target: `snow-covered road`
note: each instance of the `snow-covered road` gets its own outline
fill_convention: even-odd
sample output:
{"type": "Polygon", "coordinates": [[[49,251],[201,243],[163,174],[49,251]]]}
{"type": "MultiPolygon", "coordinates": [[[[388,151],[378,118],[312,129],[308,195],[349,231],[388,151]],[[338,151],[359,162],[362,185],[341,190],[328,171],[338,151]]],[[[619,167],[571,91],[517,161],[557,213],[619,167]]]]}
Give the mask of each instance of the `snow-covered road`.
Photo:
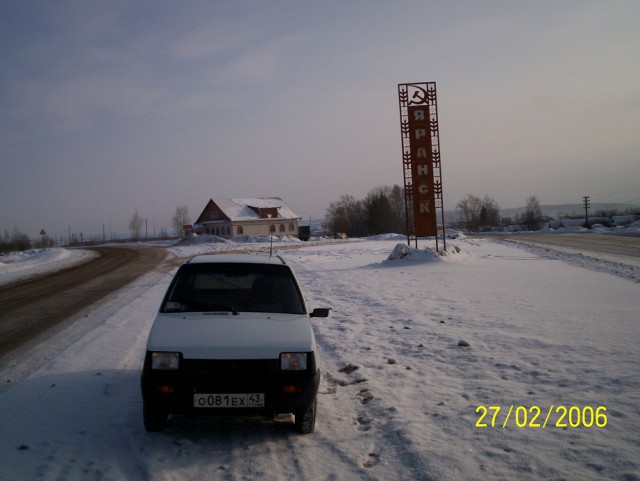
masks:
{"type": "Polygon", "coordinates": [[[305,247],[281,253],[294,266],[311,307],[333,307],[330,318],[314,320],[323,370],[316,433],[302,436],[290,430],[290,419],[173,418],[166,432],[147,434],[142,425],[139,376],[147,333],[170,277],[158,271],[139,279],[93,315],[101,316],[100,324],[25,380],[1,386],[0,399],[0,480],[265,480],[364,480],[613,479],[629,481],[640,480],[640,333],[637,281],[559,260],[551,251],[535,252],[485,239],[459,239],[454,242],[462,251],[434,259],[415,253],[397,261],[383,262],[400,240],[383,239],[305,247]],[[607,425],[571,427],[555,427],[563,413],[550,410],[551,406],[579,407],[581,414],[606,406],[607,425]],[[498,416],[480,419],[479,406],[501,406],[498,416]],[[532,405],[540,407],[541,417],[533,421],[532,405]],[[543,423],[547,413],[551,413],[546,428],[533,426],[543,423]],[[511,405],[515,411],[502,428],[511,405]]]}

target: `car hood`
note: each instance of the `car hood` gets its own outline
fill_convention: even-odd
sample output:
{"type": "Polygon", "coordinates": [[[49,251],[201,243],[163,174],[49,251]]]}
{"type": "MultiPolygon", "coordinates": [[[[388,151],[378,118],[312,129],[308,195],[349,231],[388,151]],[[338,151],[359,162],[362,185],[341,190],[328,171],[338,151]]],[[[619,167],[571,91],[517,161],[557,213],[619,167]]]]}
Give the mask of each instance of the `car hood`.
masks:
{"type": "Polygon", "coordinates": [[[225,312],[207,313],[159,313],[150,332],[147,344],[147,350],[181,352],[184,358],[191,359],[277,359],[282,352],[308,352],[315,351],[315,340],[308,315],[252,313],[241,313],[234,315],[225,312]]]}

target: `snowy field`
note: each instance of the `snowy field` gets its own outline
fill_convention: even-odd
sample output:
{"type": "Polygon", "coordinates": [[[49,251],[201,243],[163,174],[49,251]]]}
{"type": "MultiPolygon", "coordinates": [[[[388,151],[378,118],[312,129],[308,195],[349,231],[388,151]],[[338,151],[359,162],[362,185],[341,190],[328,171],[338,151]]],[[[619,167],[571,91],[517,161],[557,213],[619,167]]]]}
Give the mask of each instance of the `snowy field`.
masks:
{"type": "MultiPolygon", "coordinates": [[[[297,246],[293,241],[274,246],[294,268],[311,307],[332,307],[329,319],[313,319],[323,368],[316,433],[302,436],[291,431],[289,419],[173,418],[167,431],[150,435],[143,429],[139,380],[147,334],[171,274],[155,271],[139,279],[88,315],[100,317],[100,325],[21,382],[11,382],[11,365],[1,369],[0,404],[0,480],[494,480],[640,480],[640,334],[638,270],[545,249],[530,249],[490,239],[449,239],[449,254],[435,258],[429,250],[407,251],[386,262],[403,237],[297,246]]],[[[190,244],[169,248],[180,257],[229,247],[224,243],[190,244]]],[[[239,248],[262,250],[265,244],[247,243],[239,248]]]]}

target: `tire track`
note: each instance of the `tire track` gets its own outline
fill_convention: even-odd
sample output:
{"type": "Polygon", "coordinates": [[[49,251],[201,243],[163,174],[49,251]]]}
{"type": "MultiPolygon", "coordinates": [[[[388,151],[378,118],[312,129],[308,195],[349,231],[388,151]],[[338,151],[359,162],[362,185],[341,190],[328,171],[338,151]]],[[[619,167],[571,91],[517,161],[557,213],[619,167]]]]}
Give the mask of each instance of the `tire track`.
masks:
{"type": "Polygon", "coordinates": [[[162,248],[99,247],[91,249],[99,256],[87,262],[43,276],[6,285],[0,288],[0,358],[15,350],[44,331],[57,325],[81,310],[123,287],[163,262],[167,254],[162,248]]]}

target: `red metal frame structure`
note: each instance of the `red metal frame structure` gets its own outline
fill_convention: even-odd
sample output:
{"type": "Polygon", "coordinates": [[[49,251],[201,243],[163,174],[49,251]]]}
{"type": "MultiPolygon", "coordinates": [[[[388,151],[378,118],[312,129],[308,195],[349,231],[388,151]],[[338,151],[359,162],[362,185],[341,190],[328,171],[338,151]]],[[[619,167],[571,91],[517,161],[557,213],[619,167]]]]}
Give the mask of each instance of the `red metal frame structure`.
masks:
{"type": "Polygon", "coordinates": [[[439,251],[438,240],[439,235],[443,240],[443,247],[446,252],[446,244],[442,184],[436,86],[435,82],[398,84],[404,180],[404,192],[408,246],[414,240],[417,249],[417,237],[435,236],[436,244],[436,251],[439,251]],[[440,212],[440,223],[437,222],[437,212],[440,212]]]}

